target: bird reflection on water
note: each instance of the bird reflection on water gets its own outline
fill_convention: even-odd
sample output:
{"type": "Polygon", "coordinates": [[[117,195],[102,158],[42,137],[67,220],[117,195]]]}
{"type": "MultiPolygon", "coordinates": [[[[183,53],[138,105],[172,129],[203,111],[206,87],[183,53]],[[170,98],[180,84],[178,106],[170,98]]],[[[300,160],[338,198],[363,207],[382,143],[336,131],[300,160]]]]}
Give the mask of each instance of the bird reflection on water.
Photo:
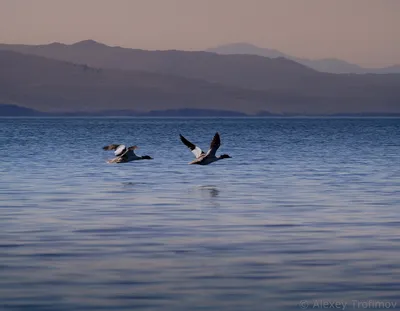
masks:
{"type": "Polygon", "coordinates": [[[215,198],[219,196],[220,192],[220,191],[216,186],[212,185],[203,185],[198,187],[199,190],[200,188],[201,193],[207,193],[211,198],[215,198]]]}
{"type": "Polygon", "coordinates": [[[191,206],[197,209],[203,209],[201,208],[211,207],[216,208],[220,207],[221,192],[217,186],[213,185],[196,185],[198,186],[193,186],[186,189],[182,195],[182,199],[189,201],[191,206]]]}

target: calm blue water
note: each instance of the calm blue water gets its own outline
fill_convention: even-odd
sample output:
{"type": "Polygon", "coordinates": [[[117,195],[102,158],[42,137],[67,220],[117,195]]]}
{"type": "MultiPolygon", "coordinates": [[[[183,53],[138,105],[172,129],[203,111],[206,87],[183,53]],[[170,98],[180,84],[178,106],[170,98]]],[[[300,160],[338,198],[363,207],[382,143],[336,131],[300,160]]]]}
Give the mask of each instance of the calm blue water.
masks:
{"type": "Polygon", "coordinates": [[[310,310],[314,300],[335,301],[385,301],[400,304],[400,119],[78,119],[2,119],[0,124],[0,310],[299,310],[300,300],[308,300],[310,310]],[[193,156],[179,140],[179,132],[206,150],[215,131],[220,131],[222,142],[220,151],[234,157],[206,166],[188,166],[193,156]],[[101,147],[111,143],[138,144],[138,155],[150,154],[155,160],[110,165],[106,163],[113,153],[103,151],[101,147]]]}

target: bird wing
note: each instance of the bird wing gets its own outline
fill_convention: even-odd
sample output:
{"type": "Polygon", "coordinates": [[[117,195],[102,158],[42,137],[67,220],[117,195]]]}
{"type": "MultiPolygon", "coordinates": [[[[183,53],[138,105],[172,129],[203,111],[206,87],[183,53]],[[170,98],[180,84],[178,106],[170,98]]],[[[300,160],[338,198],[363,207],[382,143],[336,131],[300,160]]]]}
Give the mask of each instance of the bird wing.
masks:
{"type": "Polygon", "coordinates": [[[110,150],[115,150],[121,145],[119,144],[110,144],[112,145],[105,146],[104,145],[103,150],[109,151],[110,150]]]}
{"type": "Polygon", "coordinates": [[[184,137],[180,134],[180,138],[183,143],[188,147],[195,156],[197,158],[198,158],[205,153],[200,148],[189,141],[184,137]]]}
{"type": "Polygon", "coordinates": [[[132,154],[135,155],[136,155],[134,151],[135,150],[139,148],[137,145],[132,146],[128,147],[128,150],[131,151],[132,154]]]}
{"type": "Polygon", "coordinates": [[[107,161],[107,163],[120,163],[124,162],[124,158],[122,157],[116,157],[112,159],[107,161]]]}
{"type": "Polygon", "coordinates": [[[212,140],[210,145],[210,149],[208,150],[207,155],[215,156],[216,152],[220,146],[221,145],[220,141],[220,137],[218,131],[214,136],[212,140]]]}

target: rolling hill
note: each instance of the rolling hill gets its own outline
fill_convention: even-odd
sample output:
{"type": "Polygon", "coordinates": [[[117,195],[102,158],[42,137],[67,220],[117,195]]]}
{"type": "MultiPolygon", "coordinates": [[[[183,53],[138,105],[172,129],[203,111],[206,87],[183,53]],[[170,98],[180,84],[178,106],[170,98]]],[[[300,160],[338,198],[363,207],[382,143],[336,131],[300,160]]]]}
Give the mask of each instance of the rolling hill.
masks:
{"type": "Polygon", "coordinates": [[[358,65],[354,64],[338,59],[333,58],[315,59],[317,60],[301,58],[286,54],[277,50],[264,48],[261,48],[252,44],[246,43],[233,43],[223,45],[213,48],[207,49],[206,51],[223,55],[242,54],[262,56],[272,58],[283,57],[292,60],[315,70],[322,72],[342,74],[345,73],[354,73],[358,74],[375,73],[379,74],[396,73],[400,73],[400,64],[382,68],[364,68],[358,65]]]}
{"type": "Polygon", "coordinates": [[[0,102],[14,104],[44,112],[81,112],[108,110],[122,110],[126,109],[140,111],[189,108],[208,109],[218,109],[223,110],[227,107],[235,111],[248,112],[262,110],[265,105],[262,100],[265,94],[216,84],[205,81],[145,72],[101,69],[29,55],[22,54],[10,51],[0,51],[0,102]]]}

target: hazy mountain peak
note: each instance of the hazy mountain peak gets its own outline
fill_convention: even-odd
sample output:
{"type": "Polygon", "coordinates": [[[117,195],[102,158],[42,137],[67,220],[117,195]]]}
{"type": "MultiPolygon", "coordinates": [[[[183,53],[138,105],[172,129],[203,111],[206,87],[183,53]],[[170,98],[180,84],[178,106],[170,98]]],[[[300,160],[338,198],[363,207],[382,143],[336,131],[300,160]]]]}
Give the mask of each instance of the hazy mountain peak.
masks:
{"type": "Polygon", "coordinates": [[[242,43],[232,43],[219,46],[214,48],[208,49],[206,51],[224,55],[231,54],[242,54],[255,55],[272,58],[283,57],[289,59],[313,69],[321,72],[338,73],[355,73],[359,74],[368,73],[400,73],[400,65],[395,65],[384,68],[364,68],[358,65],[339,59],[334,58],[312,59],[300,58],[286,54],[274,49],[262,48],[253,44],[240,42],[242,43]]]}
{"type": "Polygon", "coordinates": [[[71,46],[80,47],[107,47],[107,45],[103,44],[91,39],[87,39],[89,40],[85,40],[77,42],[71,45],[71,46]]]}
{"type": "Polygon", "coordinates": [[[256,45],[244,42],[240,42],[236,43],[232,43],[223,45],[213,48],[212,48],[205,51],[221,54],[243,54],[256,55],[273,58],[280,57],[287,57],[289,56],[275,49],[263,48],[256,46],[256,45]]]}
{"type": "Polygon", "coordinates": [[[65,46],[67,45],[59,42],[53,42],[47,45],[50,47],[56,47],[65,46]]]}

